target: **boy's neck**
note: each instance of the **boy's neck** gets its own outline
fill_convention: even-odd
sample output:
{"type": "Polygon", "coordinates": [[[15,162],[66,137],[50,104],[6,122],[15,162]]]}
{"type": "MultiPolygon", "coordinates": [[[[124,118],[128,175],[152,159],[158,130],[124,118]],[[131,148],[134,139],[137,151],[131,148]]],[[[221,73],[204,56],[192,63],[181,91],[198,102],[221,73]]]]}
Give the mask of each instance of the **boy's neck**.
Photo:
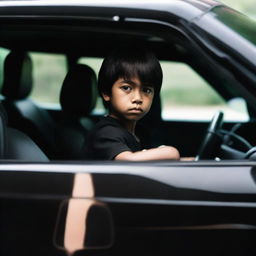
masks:
{"type": "Polygon", "coordinates": [[[127,120],[123,119],[121,119],[115,115],[113,114],[109,114],[109,116],[113,118],[118,120],[124,128],[128,130],[130,133],[135,134],[136,121],[127,120]]]}

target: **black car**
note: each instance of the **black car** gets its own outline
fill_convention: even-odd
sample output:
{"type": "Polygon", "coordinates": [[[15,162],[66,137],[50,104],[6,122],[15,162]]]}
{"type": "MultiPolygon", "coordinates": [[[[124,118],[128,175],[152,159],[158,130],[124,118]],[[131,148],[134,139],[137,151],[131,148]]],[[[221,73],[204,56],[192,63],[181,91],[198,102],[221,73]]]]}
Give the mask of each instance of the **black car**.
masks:
{"type": "Polygon", "coordinates": [[[256,21],[216,1],[210,0],[136,1],[37,1],[0,1],[0,79],[1,85],[0,132],[0,255],[159,255],[167,253],[171,255],[255,255],[256,229],[255,211],[256,203],[256,141],[255,137],[256,113],[256,21]],[[160,97],[155,98],[150,113],[140,121],[137,132],[145,148],[164,144],[178,147],[182,157],[196,157],[191,161],[123,162],[113,161],[84,161],[79,153],[88,140],[88,132],[106,112],[97,94],[97,73],[104,57],[119,45],[135,43],[144,45],[154,51],[161,63],[164,73],[164,81],[160,97]]]}

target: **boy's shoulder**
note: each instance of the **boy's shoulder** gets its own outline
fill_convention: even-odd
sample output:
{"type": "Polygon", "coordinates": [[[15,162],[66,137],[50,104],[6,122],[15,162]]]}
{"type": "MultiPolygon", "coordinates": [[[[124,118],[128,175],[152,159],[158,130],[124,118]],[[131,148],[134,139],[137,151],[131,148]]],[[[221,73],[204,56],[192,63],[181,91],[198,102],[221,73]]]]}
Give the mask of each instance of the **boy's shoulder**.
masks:
{"type": "Polygon", "coordinates": [[[118,131],[120,132],[127,133],[127,132],[122,126],[119,121],[109,116],[103,116],[95,126],[95,129],[96,133],[102,132],[106,133],[107,132],[114,133],[118,131]]]}
{"type": "Polygon", "coordinates": [[[109,116],[105,116],[103,117],[96,123],[95,127],[99,129],[100,128],[112,126],[113,127],[121,127],[121,124],[118,122],[119,121],[109,116]]]}

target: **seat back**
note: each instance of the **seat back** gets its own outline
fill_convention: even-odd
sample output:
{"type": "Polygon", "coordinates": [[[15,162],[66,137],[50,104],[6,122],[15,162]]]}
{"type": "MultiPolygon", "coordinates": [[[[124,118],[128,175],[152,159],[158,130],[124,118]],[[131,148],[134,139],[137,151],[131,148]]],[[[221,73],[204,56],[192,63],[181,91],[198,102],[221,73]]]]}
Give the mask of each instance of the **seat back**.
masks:
{"type": "Polygon", "coordinates": [[[9,122],[9,126],[22,131],[34,140],[50,158],[54,158],[55,152],[54,137],[55,125],[54,121],[46,110],[40,107],[28,97],[32,89],[33,83],[33,71],[32,60],[26,52],[20,51],[11,51],[5,60],[4,67],[4,79],[1,93],[4,97],[2,103],[8,115],[9,122]]]}
{"type": "Polygon", "coordinates": [[[90,117],[90,113],[95,107],[97,95],[97,80],[95,72],[88,66],[83,64],[76,64],[71,67],[64,80],[60,95],[60,102],[62,109],[62,113],[61,120],[58,126],[56,134],[56,142],[59,154],[59,158],[64,159],[78,159],[82,148],[86,140],[87,133],[94,125],[94,123],[90,117]]]}
{"type": "Polygon", "coordinates": [[[27,135],[16,129],[7,126],[7,116],[3,107],[0,102],[0,155],[1,159],[14,160],[34,161],[47,162],[48,160],[47,156],[43,152],[27,135]]]}

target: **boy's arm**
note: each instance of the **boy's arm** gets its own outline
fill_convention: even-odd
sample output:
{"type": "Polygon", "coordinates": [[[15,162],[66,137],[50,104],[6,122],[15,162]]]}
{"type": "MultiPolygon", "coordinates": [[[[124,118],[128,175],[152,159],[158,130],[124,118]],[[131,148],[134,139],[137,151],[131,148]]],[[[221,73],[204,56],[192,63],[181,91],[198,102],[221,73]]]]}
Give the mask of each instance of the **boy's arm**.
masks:
{"type": "Polygon", "coordinates": [[[127,151],[122,152],[115,157],[114,160],[133,161],[140,161],[159,160],[178,160],[180,159],[180,155],[177,149],[173,147],[169,146],[161,146],[159,147],[135,152],[127,151]]]}

